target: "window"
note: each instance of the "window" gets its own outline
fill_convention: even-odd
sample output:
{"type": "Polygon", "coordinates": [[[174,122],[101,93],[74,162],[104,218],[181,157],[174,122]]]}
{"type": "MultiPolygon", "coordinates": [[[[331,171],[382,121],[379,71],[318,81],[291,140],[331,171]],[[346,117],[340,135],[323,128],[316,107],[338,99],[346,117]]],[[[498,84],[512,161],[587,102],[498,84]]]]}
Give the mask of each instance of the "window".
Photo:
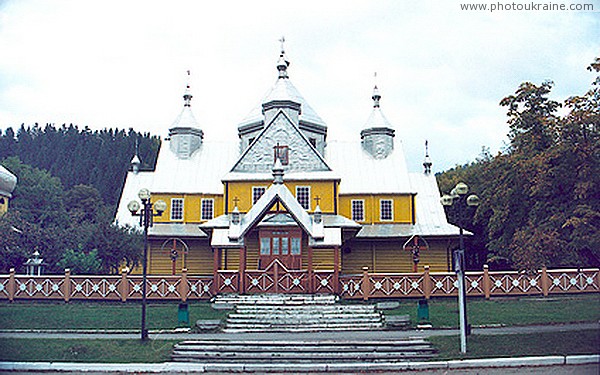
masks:
{"type": "Polygon", "coordinates": [[[268,237],[262,237],[260,240],[260,254],[263,255],[270,255],[271,249],[270,238],[268,237]]]}
{"type": "Polygon", "coordinates": [[[293,255],[300,255],[301,253],[301,238],[293,237],[295,238],[291,238],[291,250],[290,254],[293,255]]]}
{"type": "Polygon", "coordinates": [[[380,220],[383,221],[389,221],[393,220],[393,201],[388,199],[384,199],[380,200],[380,220]]]}
{"type": "Polygon", "coordinates": [[[201,220],[210,220],[214,218],[214,199],[210,198],[208,199],[202,199],[201,202],[201,220]]]}
{"type": "Polygon", "coordinates": [[[274,231],[267,230],[265,231],[261,231],[260,238],[260,255],[301,255],[301,231],[274,230],[274,231]]]}
{"type": "Polygon", "coordinates": [[[183,219],[184,207],[184,199],[182,198],[175,198],[171,199],[171,215],[170,219],[173,221],[182,221],[183,219]]]}
{"type": "Polygon", "coordinates": [[[252,190],[252,201],[254,205],[266,191],[266,187],[253,187],[252,190]]]}
{"type": "Polygon", "coordinates": [[[310,187],[308,186],[297,186],[296,189],[296,198],[300,205],[306,210],[310,210],[310,187]]]}
{"type": "Polygon", "coordinates": [[[274,159],[279,159],[282,165],[288,165],[289,163],[289,159],[288,150],[289,150],[288,146],[284,145],[285,146],[280,146],[278,143],[274,148],[274,159]]]}
{"type": "Polygon", "coordinates": [[[364,200],[352,200],[351,203],[351,210],[352,220],[357,221],[363,221],[365,220],[364,213],[364,200]]]}

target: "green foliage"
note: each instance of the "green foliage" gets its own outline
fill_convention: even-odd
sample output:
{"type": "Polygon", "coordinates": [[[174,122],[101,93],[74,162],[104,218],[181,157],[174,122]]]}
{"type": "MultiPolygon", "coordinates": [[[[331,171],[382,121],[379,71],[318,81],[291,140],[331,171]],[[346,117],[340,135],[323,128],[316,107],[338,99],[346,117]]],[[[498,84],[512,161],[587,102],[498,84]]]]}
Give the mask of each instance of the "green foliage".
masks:
{"type": "Polygon", "coordinates": [[[70,249],[65,250],[60,261],[58,262],[57,266],[62,269],[70,269],[75,274],[97,274],[101,268],[101,262],[99,258],[97,248],[87,252],[80,248],[76,250],[70,249]]]}
{"type": "Polygon", "coordinates": [[[0,218],[0,230],[3,234],[0,238],[0,273],[7,273],[10,268],[14,268],[19,272],[23,271],[22,264],[37,250],[46,263],[46,273],[62,273],[66,267],[80,274],[91,273],[117,273],[120,265],[126,264],[131,267],[137,265],[141,257],[142,239],[140,234],[131,228],[118,227],[112,223],[112,211],[109,206],[105,205],[98,190],[93,187],[85,185],[77,185],[65,192],[59,180],[47,171],[28,166],[15,157],[9,157],[1,162],[18,176],[19,180],[13,195],[9,212],[0,218]]]}
{"type": "MultiPolygon", "coordinates": [[[[531,83],[523,83],[514,94],[503,99],[500,104],[508,107],[511,145],[507,152],[491,158],[483,158],[471,164],[449,170],[437,177],[443,191],[448,191],[459,180],[467,183],[481,197],[481,204],[467,226],[476,233],[473,243],[479,246],[471,255],[487,251],[487,261],[499,268],[508,265],[521,270],[533,270],[543,266],[554,267],[600,267],[600,119],[600,75],[586,94],[567,99],[563,104],[569,111],[563,118],[555,115],[560,103],[548,99],[552,84],[548,81],[539,86],[531,83]]],[[[589,70],[599,72],[600,59],[596,59],[589,70]]]]}

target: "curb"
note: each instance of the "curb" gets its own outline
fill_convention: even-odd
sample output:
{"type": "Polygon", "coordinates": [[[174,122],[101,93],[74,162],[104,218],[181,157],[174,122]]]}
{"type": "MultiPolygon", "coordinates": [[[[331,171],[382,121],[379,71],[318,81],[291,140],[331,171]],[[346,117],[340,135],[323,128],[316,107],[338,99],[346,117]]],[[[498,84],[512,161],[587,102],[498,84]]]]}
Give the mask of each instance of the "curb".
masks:
{"type": "Polygon", "coordinates": [[[292,371],[299,373],[321,372],[338,373],[352,371],[368,372],[373,371],[393,371],[397,372],[413,370],[445,370],[488,368],[508,368],[567,365],[571,366],[600,364],[600,354],[593,355],[580,355],[533,357],[501,358],[477,359],[428,362],[365,363],[351,363],[329,364],[325,363],[307,364],[249,364],[183,363],[169,362],[153,364],[125,364],[75,363],[45,362],[0,362],[0,371],[7,372],[25,372],[54,371],[66,373],[76,372],[115,373],[181,373],[200,372],[223,373],[264,372],[283,373],[292,371]]]}

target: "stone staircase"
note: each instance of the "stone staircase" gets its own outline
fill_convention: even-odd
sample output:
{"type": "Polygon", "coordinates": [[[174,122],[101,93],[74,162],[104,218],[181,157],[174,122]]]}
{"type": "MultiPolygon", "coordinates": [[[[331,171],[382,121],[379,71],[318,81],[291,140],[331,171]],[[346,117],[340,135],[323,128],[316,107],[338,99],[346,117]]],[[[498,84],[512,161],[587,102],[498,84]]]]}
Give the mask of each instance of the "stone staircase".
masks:
{"type": "Polygon", "coordinates": [[[405,340],[381,341],[354,341],[350,340],[336,341],[213,341],[185,341],[176,345],[170,359],[179,362],[232,363],[252,364],[257,363],[280,363],[284,364],[305,363],[309,364],[324,363],[384,363],[423,360],[433,358],[437,353],[430,343],[422,339],[409,339],[405,340]]]}
{"type": "Polygon", "coordinates": [[[223,332],[230,333],[255,332],[297,332],[382,329],[384,325],[383,316],[373,305],[351,304],[345,305],[337,304],[337,297],[333,295],[301,295],[279,294],[266,295],[228,295],[218,296],[213,302],[214,308],[233,308],[232,312],[228,316],[224,324],[223,332]]]}

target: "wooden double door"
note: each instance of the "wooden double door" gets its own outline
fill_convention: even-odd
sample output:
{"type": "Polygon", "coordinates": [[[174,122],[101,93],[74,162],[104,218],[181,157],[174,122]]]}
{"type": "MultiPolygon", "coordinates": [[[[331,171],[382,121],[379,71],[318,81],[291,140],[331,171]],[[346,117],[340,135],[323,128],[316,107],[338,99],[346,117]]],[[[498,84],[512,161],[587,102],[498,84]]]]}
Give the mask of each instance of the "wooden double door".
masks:
{"type": "Polygon", "coordinates": [[[261,229],[259,233],[259,269],[267,269],[276,259],[289,270],[300,270],[302,267],[302,231],[298,228],[279,228],[261,229]]]}

